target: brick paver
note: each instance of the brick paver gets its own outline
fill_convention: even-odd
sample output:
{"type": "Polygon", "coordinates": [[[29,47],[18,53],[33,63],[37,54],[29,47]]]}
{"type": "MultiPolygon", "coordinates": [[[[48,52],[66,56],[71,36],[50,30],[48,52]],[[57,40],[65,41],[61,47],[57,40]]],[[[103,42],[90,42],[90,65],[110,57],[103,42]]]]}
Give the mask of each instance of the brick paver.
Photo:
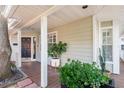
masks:
{"type": "Polygon", "coordinates": [[[17,82],[17,87],[22,88],[29,85],[33,83],[31,79],[27,78],[27,79],[17,82]]]}

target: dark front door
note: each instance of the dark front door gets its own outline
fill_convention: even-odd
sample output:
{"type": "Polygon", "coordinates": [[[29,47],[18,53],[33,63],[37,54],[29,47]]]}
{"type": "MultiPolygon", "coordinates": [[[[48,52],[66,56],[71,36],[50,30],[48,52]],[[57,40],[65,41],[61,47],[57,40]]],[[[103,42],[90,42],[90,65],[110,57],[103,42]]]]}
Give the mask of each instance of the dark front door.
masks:
{"type": "Polygon", "coordinates": [[[31,38],[29,37],[23,37],[21,40],[21,52],[22,56],[21,54],[22,58],[30,58],[31,56],[31,38]]]}

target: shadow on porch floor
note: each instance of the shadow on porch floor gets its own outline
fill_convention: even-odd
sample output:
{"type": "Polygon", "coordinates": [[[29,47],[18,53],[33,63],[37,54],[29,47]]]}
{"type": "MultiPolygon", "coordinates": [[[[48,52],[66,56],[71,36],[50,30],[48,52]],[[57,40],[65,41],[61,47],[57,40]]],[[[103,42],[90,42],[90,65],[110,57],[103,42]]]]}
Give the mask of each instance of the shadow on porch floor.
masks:
{"type": "MultiPolygon", "coordinates": [[[[31,80],[35,82],[39,87],[40,85],[40,80],[41,82],[40,77],[40,69],[41,71],[40,67],[41,69],[40,64],[39,62],[23,62],[22,65],[22,69],[21,67],[22,71],[23,71],[28,75],[31,80]]],[[[58,75],[57,71],[53,68],[49,66],[48,67],[48,88],[59,88],[60,87],[59,78],[58,80],[58,75]]]]}
{"type": "Polygon", "coordinates": [[[112,74],[112,77],[115,81],[115,87],[118,88],[124,88],[124,62],[122,60],[120,63],[120,74],[118,75],[112,74]]]}

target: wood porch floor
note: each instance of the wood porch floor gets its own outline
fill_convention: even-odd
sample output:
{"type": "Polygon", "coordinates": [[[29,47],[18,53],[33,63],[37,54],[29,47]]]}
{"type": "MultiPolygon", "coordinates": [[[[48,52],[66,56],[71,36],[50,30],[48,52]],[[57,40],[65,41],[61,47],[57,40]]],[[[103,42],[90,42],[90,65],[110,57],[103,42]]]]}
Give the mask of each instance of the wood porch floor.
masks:
{"type": "MultiPolygon", "coordinates": [[[[40,85],[40,63],[38,62],[23,62],[22,65],[22,70],[28,75],[31,80],[32,78],[32,82],[33,80],[39,87],[40,85]]],[[[48,88],[60,88],[60,85],[57,71],[53,68],[49,66],[48,67],[48,88]]],[[[111,74],[113,75],[111,76],[115,81],[115,87],[118,88],[124,88],[124,62],[121,62],[120,67],[121,68],[120,71],[120,75],[111,74]]]]}
{"type": "MultiPolygon", "coordinates": [[[[40,68],[40,62],[23,62],[22,65],[22,69],[21,67],[22,71],[23,71],[28,75],[31,80],[35,82],[39,87],[40,85],[40,80],[41,82],[40,78],[40,74],[41,68],[40,70],[41,66],[40,68]]],[[[48,88],[59,88],[60,86],[58,77],[58,73],[57,73],[56,69],[52,68],[53,67],[48,66],[48,88]]]]}
{"type": "Polygon", "coordinates": [[[124,88],[124,62],[122,60],[120,63],[120,74],[118,75],[112,74],[112,77],[115,81],[115,87],[118,88],[124,88]]]}

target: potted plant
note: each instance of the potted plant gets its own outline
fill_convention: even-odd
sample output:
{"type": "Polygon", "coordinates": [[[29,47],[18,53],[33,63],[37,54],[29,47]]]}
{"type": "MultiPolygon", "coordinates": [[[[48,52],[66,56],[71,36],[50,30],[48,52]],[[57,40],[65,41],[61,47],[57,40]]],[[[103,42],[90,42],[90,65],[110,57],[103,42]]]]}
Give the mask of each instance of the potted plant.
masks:
{"type": "Polygon", "coordinates": [[[91,64],[87,63],[82,63],[81,61],[75,60],[68,60],[68,63],[67,63],[62,67],[59,68],[59,76],[61,84],[61,87],[64,88],[113,88],[114,86],[112,84],[111,79],[108,75],[104,73],[103,75],[100,69],[99,69],[95,63],[91,64]]]}
{"type": "Polygon", "coordinates": [[[60,65],[60,61],[61,63],[60,58],[61,60],[61,56],[65,51],[66,53],[67,48],[67,44],[62,42],[61,40],[59,43],[56,43],[49,45],[48,50],[48,55],[53,58],[51,60],[51,65],[54,67],[59,67],[60,65]]]}
{"type": "Polygon", "coordinates": [[[11,71],[14,75],[16,73],[17,69],[16,65],[14,63],[10,62],[11,71]]]}

